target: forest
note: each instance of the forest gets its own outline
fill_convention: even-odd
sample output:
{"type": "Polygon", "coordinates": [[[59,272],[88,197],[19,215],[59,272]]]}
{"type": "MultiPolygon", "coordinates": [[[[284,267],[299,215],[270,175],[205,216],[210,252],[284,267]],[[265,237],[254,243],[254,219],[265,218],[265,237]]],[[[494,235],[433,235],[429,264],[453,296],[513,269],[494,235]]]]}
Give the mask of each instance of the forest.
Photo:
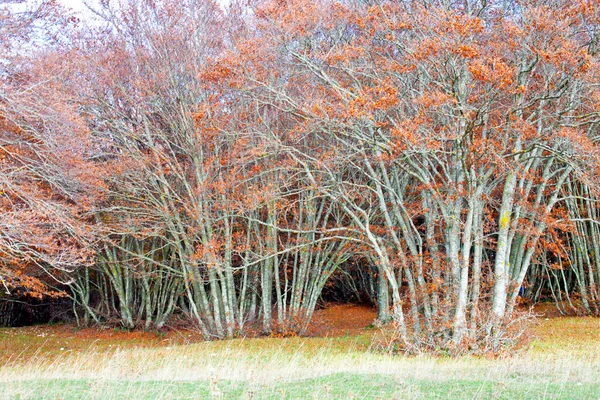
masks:
{"type": "Polygon", "coordinates": [[[316,311],[328,301],[367,303],[377,308],[373,324],[393,333],[388,346],[403,354],[484,354],[502,351],[522,332],[521,324],[536,318],[530,306],[549,301],[563,314],[600,316],[600,29],[600,2],[589,0],[238,0],[227,4],[210,0],[106,0],[87,3],[89,19],[77,17],[55,1],[0,1],[0,325],[13,326],[18,304],[55,304],[77,327],[107,327],[161,331],[175,325],[197,330],[204,340],[276,335],[305,335],[316,311]]]}

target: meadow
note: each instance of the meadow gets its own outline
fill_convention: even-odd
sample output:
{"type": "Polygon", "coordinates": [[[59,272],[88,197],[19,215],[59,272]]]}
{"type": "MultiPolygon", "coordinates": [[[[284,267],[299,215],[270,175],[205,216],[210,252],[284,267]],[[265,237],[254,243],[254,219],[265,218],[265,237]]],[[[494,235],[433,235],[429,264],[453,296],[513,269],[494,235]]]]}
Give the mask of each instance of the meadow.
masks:
{"type": "MultiPolygon", "coordinates": [[[[466,399],[599,399],[600,392],[600,319],[585,317],[541,318],[530,330],[530,342],[514,354],[497,357],[443,357],[394,355],[375,351],[372,346],[376,328],[351,328],[361,320],[347,320],[345,326],[334,326],[324,333],[330,337],[275,337],[203,342],[194,332],[172,331],[166,334],[109,329],[103,330],[78,329],[69,325],[0,329],[0,397],[7,399],[192,399],[205,398],[282,399],[364,399],[422,399],[441,398],[466,399]]],[[[352,315],[352,307],[346,306],[346,314],[352,315]]]]}

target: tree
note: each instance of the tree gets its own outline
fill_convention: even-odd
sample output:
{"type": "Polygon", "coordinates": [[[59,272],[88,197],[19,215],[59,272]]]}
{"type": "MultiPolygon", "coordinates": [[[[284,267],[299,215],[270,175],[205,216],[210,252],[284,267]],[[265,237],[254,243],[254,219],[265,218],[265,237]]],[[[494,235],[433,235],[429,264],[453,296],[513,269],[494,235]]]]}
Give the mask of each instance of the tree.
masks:
{"type": "MultiPolygon", "coordinates": [[[[300,165],[315,187],[340,206],[372,251],[381,275],[386,276],[393,297],[393,315],[403,340],[410,343],[409,334],[421,337],[426,346],[436,347],[439,334],[456,345],[482,335],[494,338],[512,315],[517,297],[537,250],[541,238],[562,227],[555,214],[560,212],[561,193],[569,179],[584,179],[591,184],[595,177],[586,171],[585,165],[597,165],[594,136],[595,117],[589,118],[595,104],[595,10],[588,2],[545,4],[530,1],[516,8],[505,3],[466,2],[467,7],[431,2],[382,2],[375,5],[306,2],[268,3],[255,12],[263,50],[257,66],[238,68],[236,73],[249,75],[248,93],[261,105],[270,105],[281,113],[267,129],[300,165]],[[405,326],[403,282],[407,282],[412,332],[405,326]],[[491,307],[491,312],[481,313],[480,308],[491,307]],[[286,138],[299,138],[290,146],[286,138]]],[[[257,50],[252,46],[241,58],[250,60],[257,50]]]]}
{"type": "Polygon", "coordinates": [[[51,57],[39,63],[27,61],[23,49],[34,55],[36,51],[35,45],[41,41],[44,46],[55,46],[59,42],[45,40],[59,24],[68,28],[71,21],[60,18],[60,9],[52,3],[40,3],[37,7],[17,13],[4,6],[0,14],[2,37],[1,46],[5,54],[0,82],[0,203],[1,210],[0,223],[0,279],[8,295],[14,290],[36,297],[55,292],[47,287],[70,281],[69,272],[91,261],[92,252],[88,248],[93,235],[83,216],[99,192],[94,187],[98,182],[94,176],[96,168],[88,162],[86,142],[88,143],[87,130],[68,101],[70,94],[63,84],[61,72],[50,67],[51,57]]]}

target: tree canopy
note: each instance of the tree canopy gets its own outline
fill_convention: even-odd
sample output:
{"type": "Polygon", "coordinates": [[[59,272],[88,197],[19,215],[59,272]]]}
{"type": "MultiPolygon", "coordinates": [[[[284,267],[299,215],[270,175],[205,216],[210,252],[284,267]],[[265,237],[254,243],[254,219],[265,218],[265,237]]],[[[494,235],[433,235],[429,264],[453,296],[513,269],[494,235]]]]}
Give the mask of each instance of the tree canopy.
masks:
{"type": "Polygon", "coordinates": [[[589,314],[598,314],[600,269],[598,112],[600,108],[598,43],[600,6],[592,0],[461,0],[345,1],[323,0],[233,2],[225,7],[209,0],[103,2],[94,11],[104,22],[88,27],[50,2],[33,14],[0,13],[1,46],[6,49],[29,39],[31,29],[48,25],[51,34],[60,23],[65,37],[25,51],[8,51],[0,86],[0,279],[7,293],[64,295],[72,298],[79,324],[119,323],[126,327],[161,328],[176,316],[198,327],[207,338],[233,337],[258,329],[262,332],[305,332],[321,295],[332,276],[355,292],[363,285],[378,308],[378,322],[393,325],[401,348],[407,351],[434,351],[441,347],[459,351],[486,351],[503,346],[522,310],[520,302],[550,298],[589,314]]]}

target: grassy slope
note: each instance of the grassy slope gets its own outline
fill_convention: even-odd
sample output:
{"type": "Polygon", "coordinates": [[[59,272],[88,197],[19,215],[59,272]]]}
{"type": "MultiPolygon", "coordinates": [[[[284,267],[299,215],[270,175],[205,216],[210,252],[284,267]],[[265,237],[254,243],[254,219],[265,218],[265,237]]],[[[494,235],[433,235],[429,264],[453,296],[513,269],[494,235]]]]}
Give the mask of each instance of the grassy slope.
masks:
{"type": "Polygon", "coordinates": [[[70,327],[42,327],[0,330],[0,398],[48,398],[52,399],[91,398],[205,398],[216,397],[229,398],[450,398],[565,398],[600,399],[600,320],[589,318],[555,318],[541,321],[534,329],[537,337],[528,350],[514,356],[500,359],[471,358],[445,359],[392,356],[369,351],[370,333],[332,338],[266,338],[185,344],[195,339],[191,333],[173,334],[163,337],[148,333],[136,333],[77,331],[70,327]]]}

